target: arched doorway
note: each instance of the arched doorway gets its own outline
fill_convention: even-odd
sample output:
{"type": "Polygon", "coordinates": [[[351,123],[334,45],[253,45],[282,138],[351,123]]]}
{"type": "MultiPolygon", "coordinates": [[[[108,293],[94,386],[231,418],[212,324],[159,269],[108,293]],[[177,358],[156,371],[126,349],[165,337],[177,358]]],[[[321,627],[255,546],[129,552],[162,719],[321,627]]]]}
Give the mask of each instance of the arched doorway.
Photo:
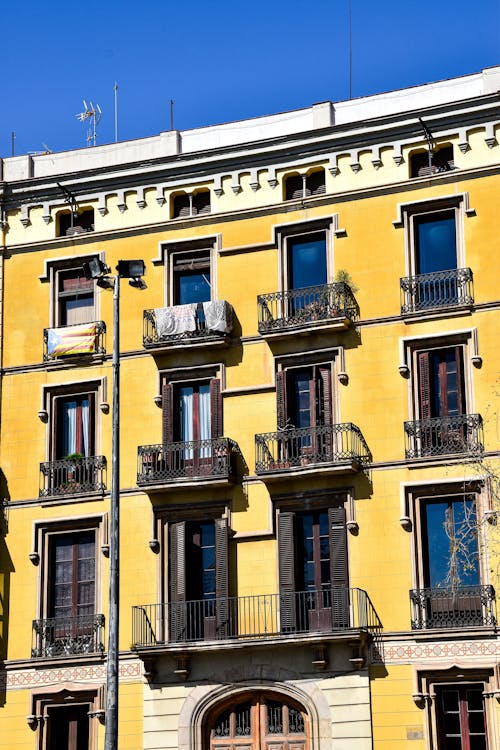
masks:
{"type": "Polygon", "coordinates": [[[215,709],[208,718],[206,729],[206,750],[309,750],[309,723],[307,715],[303,708],[287,697],[273,693],[254,692],[256,693],[240,695],[231,701],[226,701],[215,709]]]}

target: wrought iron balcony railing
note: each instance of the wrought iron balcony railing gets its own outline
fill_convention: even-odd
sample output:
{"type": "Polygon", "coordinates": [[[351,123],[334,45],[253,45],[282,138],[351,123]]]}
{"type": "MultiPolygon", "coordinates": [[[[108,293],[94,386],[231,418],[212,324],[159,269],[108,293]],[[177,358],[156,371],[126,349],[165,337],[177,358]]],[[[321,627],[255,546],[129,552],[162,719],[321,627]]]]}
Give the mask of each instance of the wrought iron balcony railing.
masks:
{"type": "Polygon", "coordinates": [[[257,299],[258,303],[258,331],[263,335],[276,333],[288,330],[315,327],[340,320],[355,321],[359,315],[359,307],[349,286],[342,282],[328,284],[259,295],[257,299]]]}
{"type": "Polygon", "coordinates": [[[89,323],[79,324],[56,328],[50,328],[44,329],[44,348],[43,357],[44,361],[50,361],[68,357],[85,357],[105,353],[105,337],[106,327],[103,320],[89,323]]]}
{"type": "Polygon", "coordinates": [[[41,475],[39,497],[59,497],[67,495],[96,493],[106,491],[106,485],[105,477],[107,464],[105,456],[92,456],[88,457],[62,459],[41,463],[40,468],[41,475]]]}
{"type": "Polygon", "coordinates": [[[208,440],[176,442],[163,444],[138,446],[138,460],[137,485],[142,486],[211,479],[216,480],[229,480],[235,475],[236,465],[237,444],[229,438],[222,437],[208,440]]]}
{"type": "Polygon", "coordinates": [[[477,414],[460,415],[405,422],[404,426],[406,438],[405,454],[407,459],[412,459],[445,455],[456,455],[477,456],[483,452],[482,417],[477,414]]]}
{"type": "Polygon", "coordinates": [[[38,619],[33,621],[33,635],[32,658],[47,658],[59,656],[68,656],[78,654],[95,654],[104,652],[104,617],[101,613],[74,617],[38,619]]]}
{"type": "Polygon", "coordinates": [[[159,346],[173,345],[177,343],[197,343],[223,341],[231,333],[233,326],[233,307],[223,299],[209,302],[144,310],[143,321],[143,345],[147,348],[153,348],[159,346]]]}
{"type": "Polygon", "coordinates": [[[472,305],[474,301],[473,296],[472,273],[471,268],[460,268],[400,278],[401,298],[401,315],[423,311],[427,311],[437,308],[449,306],[463,306],[472,305]]]}
{"type": "Polygon", "coordinates": [[[309,428],[288,428],[272,433],[257,434],[255,438],[256,444],[256,474],[278,472],[324,466],[349,464],[356,468],[371,462],[371,454],[364,438],[358,427],[350,422],[309,428]]]}
{"type": "Polygon", "coordinates": [[[462,586],[442,588],[424,588],[410,591],[411,610],[411,628],[417,630],[435,628],[443,629],[450,628],[482,626],[496,626],[495,596],[493,587],[488,585],[476,585],[474,586],[462,586]]]}
{"type": "Polygon", "coordinates": [[[375,634],[381,630],[381,623],[366,591],[357,588],[329,587],[319,591],[313,591],[200,600],[177,603],[153,604],[133,607],[133,642],[136,647],[152,647],[189,643],[200,641],[263,640],[317,634],[332,634],[355,630],[361,630],[375,634]]]}

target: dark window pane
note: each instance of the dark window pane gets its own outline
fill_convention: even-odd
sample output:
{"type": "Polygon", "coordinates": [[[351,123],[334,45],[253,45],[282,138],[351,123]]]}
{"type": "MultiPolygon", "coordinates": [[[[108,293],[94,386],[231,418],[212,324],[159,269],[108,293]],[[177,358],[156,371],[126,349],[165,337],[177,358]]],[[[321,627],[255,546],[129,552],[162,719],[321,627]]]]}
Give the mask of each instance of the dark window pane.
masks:
{"type": "Polygon", "coordinates": [[[289,282],[290,288],[295,289],[324,284],[327,282],[326,263],[326,242],[325,237],[322,233],[321,235],[312,235],[306,238],[296,239],[289,240],[289,253],[290,275],[289,282]]]}
{"type": "Polygon", "coordinates": [[[456,230],[455,211],[446,212],[415,217],[414,221],[416,250],[416,274],[432,273],[437,271],[453,269],[457,267],[456,243],[456,230]]]}
{"type": "Polygon", "coordinates": [[[209,270],[202,272],[196,272],[192,273],[186,272],[178,273],[177,278],[177,286],[178,292],[175,304],[189,304],[210,301],[211,297],[210,276],[209,270]]]}
{"type": "Polygon", "coordinates": [[[483,700],[482,690],[478,689],[474,689],[472,690],[467,690],[466,694],[467,706],[469,711],[483,711],[483,700]]]}
{"type": "Polygon", "coordinates": [[[425,516],[427,537],[426,542],[426,550],[428,561],[428,579],[425,584],[433,588],[446,585],[447,580],[450,572],[450,541],[445,530],[446,515],[448,508],[448,502],[436,502],[425,504],[425,516]]]}

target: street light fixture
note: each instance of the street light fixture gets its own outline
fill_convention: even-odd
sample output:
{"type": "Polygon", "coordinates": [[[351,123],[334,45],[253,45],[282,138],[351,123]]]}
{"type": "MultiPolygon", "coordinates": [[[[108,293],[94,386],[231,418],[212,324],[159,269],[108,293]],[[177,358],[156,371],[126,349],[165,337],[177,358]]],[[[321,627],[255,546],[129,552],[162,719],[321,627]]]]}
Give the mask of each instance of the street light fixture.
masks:
{"type": "Polygon", "coordinates": [[[108,637],[105,728],[105,750],[118,750],[118,719],[119,619],[119,443],[119,410],[120,390],[119,367],[120,354],[119,337],[119,324],[120,278],[128,278],[130,285],[140,289],[145,289],[146,285],[142,277],[145,273],[145,264],[143,260],[119,261],[116,270],[117,274],[111,274],[111,268],[98,258],[94,258],[83,264],[83,271],[86,278],[95,280],[100,287],[113,290],[113,320],[114,332],[112,365],[113,373],[112,424],[112,475],[110,499],[110,518],[109,531],[110,551],[108,637]]]}

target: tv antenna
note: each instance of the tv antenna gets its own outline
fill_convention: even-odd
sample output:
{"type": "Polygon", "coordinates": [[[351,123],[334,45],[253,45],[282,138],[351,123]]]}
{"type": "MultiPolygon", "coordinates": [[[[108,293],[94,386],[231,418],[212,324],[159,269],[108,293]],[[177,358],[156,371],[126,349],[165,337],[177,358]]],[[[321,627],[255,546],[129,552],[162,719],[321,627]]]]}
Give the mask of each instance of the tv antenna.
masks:
{"type": "Polygon", "coordinates": [[[97,129],[102,117],[102,110],[98,104],[94,105],[92,101],[88,103],[83,99],[84,111],[77,114],[76,117],[79,121],[84,122],[90,119],[90,124],[88,128],[86,137],[87,147],[96,146],[97,133],[97,129]]]}

